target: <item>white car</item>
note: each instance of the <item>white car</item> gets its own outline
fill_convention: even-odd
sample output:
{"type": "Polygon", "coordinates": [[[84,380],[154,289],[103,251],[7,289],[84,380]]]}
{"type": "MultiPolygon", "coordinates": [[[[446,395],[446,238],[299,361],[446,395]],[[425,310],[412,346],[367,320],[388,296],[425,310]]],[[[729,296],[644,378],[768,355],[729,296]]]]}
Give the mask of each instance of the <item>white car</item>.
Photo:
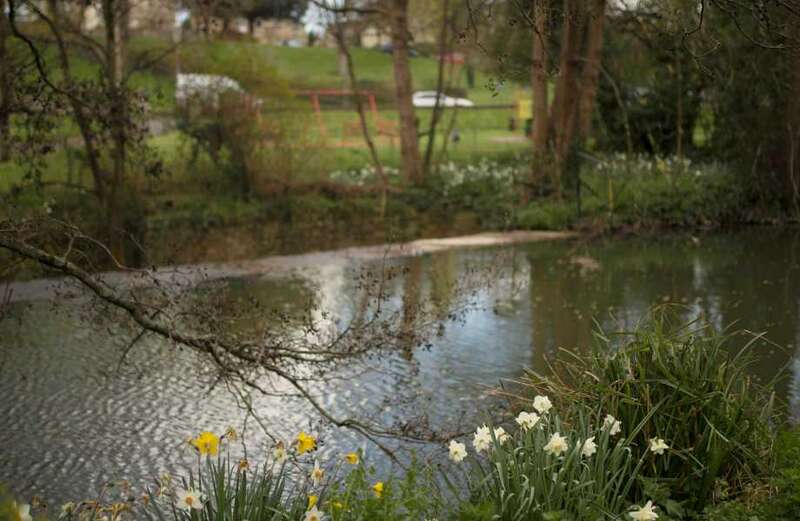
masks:
{"type": "MultiPolygon", "coordinates": [[[[412,95],[412,102],[414,107],[431,108],[436,105],[437,91],[418,91],[412,95]]],[[[474,103],[468,99],[451,97],[439,92],[439,107],[473,107],[474,103]]]]}

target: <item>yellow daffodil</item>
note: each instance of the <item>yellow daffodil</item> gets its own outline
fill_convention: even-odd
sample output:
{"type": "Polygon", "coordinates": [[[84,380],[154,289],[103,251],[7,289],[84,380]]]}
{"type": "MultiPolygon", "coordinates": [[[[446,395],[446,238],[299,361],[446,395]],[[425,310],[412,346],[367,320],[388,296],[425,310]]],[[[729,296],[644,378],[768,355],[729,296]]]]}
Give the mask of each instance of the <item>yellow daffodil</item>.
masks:
{"type": "Polygon", "coordinates": [[[345,506],[344,505],[342,502],[338,501],[334,501],[333,500],[332,505],[335,509],[341,509],[345,506]]]}
{"type": "Polygon", "coordinates": [[[381,498],[384,490],[384,486],[383,482],[378,481],[380,482],[376,482],[373,486],[373,490],[376,496],[376,497],[381,498]]]}
{"type": "Polygon", "coordinates": [[[350,452],[345,455],[345,458],[348,464],[354,465],[358,464],[359,460],[359,456],[358,453],[354,452],[350,452]]]}
{"type": "Polygon", "coordinates": [[[245,458],[243,458],[239,460],[238,464],[238,468],[240,471],[244,471],[248,470],[250,466],[248,460],[245,458]]]}
{"type": "Polygon", "coordinates": [[[220,438],[211,432],[206,431],[201,433],[197,438],[191,440],[191,444],[198,450],[201,455],[211,455],[213,456],[218,454],[220,438]]]}
{"type": "Polygon", "coordinates": [[[318,502],[318,496],[313,494],[308,496],[308,505],[307,509],[311,509],[315,507],[315,506],[318,502]]]}
{"type": "Polygon", "coordinates": [[[317,442],[316,438],[306,433],[301,431],[296,438],[297,450],[300,454],[314,450],[317,442]]]}

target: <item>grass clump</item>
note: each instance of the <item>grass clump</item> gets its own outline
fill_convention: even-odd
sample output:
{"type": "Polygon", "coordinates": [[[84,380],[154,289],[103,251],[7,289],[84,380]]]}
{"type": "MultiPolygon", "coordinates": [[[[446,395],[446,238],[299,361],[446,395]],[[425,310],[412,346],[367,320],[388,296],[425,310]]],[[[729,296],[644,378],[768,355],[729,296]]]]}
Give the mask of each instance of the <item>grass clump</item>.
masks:
{"type": "Polygon", "coordinates": [[[737,350],[731,350],[735,335],[717,333],[711,327],[693,323],[681,325],[667,308],[653,311],[646,325],[632,332],[613,336],[597,333],[598,347],[588,354],[568,353],[553,364],[554,373],[549,376],[531,374],[526,383],[563,399],[599,404],[620,422],[623,430],[638,432],[630,443],[635,455],[639,457],[647,452],[652,439],[668,439],[671,449],[666,457],[655,460],[642,469],[643,486],[680,503],[686,510],[698,512],[725,497],[737,497],[770,475],[774,467],[775,413],[770,386],[760,386],[753,381],[747,370],[755,359],[749,349],[757,339],[753,339],[737,350]]]}
{"type": "Polygon", "coordinates": [[[244,463],[233,463],[227,458],[210,458],[199,464],[197,469],[179,484],[173,484],[173,479],[168,474],[159,479],[159,486],[149,494],[150,499],[143,511],[146,518],[154,521],[179,520],[209,521],[230,519],[261,520],[300,519],[307,505],[301,496],[303,489],[287,495],[287,472],[283,466],[272,461],[250,471],[244,463]],[[188,509],[182,500],[187,494],[194,495],[188,509]]]}
{"type": "Polygon", "coordinates": [[[785,431],[779,436],[775,447],[776,461],[775,473],[764,489],[758,490],[759,494],[754,494],[741,500],[728,502],[706,509],[705,518],[709,521],[787,521],[800,519],[800,431],[797,427],[785,431]]]}

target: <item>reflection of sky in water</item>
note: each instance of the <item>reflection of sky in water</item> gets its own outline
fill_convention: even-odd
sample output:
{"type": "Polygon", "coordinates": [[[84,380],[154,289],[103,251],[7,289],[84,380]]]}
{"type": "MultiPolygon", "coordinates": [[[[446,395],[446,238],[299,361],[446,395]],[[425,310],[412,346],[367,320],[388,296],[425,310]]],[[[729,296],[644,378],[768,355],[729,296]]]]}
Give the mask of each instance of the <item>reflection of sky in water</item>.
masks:
{"type": "MultiPolygon", "coordinates": [[[[390,265],[405,272],[386,283],[390,307],[399,312],[421,302],[439,317],[446,317],[465,301],[462,284],[489,274],[492,283],[469,295],[475,307],[442,328],[429,349],[417,349],[410,359],[398,356],[376,362],[376,370],[356,376],[349,373],[329,384],[312,386],[312,391],[322,403],[341,414],[352,411],[388,422],[400,421],[425,413],[434,425],[471,427],[500,405],[486,393],[502,379],[520,377],[526,368],[544,369],[544,358],[562,348],[586,347],[593,341],[594,317],[607,332],[632,329],[652,304],[668,301],[685,304],[687,318],[705,317],[718,327],[729,325],[767,334],[781,349],[764,342],[757,344],[761,361],[753,370],[761,378],[770,378],[778,368],[790,362],[789,377],[781,389],[795,418],[800,417],[800,362],[790,357],[800,343],[800,243],[798,232],[765,229],[691,239],[687,236],[607,240],[590,243],[545,243],[498,249],[443,252],[422,257],[389,260],[390,265]]],[[[51,499],[79,499],[93,494],[104,480],[126,477],[139,484],[174,464],[179,468],[193,459],[179,448],[184,437],[205,428],[221,432],[228,424],[241,428],[242,412],[225,388],[208,389],[208,379],[189,353],[178,351],[151,337],[133,352],[130,365],[117,372],[115,363],[131,332],[109,329],[81,311],[70,313],[40,301],[14,304],[10,318],[0,323],[0,415],[5,421],[0,433],[0,480],[22,495],[36,493],[51,499]]],[[[332,329],[364,310],[363,289],[357,279],[365,265],[334,257],[326,264],[294,270],[291,280],[274,275],[225,280],[231,307],[248,297],[290,311],[300,296],[315,293],[321,310],[315,316],[332,329]],[[323,318],[322,309],[333,313],[323,318]]],[[[300,429],[320,429],[308,407],[301,400],[257,397],[254,403],[259,414],[286,438],[300,429]]],[[[364,445],[376,461],[381,455],[350,432],[323,429],[323,457],[364,445]]],[[[263,456],[265,442],[252,421],[248,425],[248,455],[256,460],[263,456]]],[[[257,320],[231,327],[258,327],[257,320]]]]}

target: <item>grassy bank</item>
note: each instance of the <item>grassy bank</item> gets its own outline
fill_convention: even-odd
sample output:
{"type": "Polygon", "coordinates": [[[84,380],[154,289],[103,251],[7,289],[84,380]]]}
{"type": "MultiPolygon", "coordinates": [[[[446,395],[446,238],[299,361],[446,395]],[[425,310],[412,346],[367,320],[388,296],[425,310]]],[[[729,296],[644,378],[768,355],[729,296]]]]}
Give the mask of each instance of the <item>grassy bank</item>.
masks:
{"type": "MultiPolygon", "coordinates": [[[[405,186],[397,168],[386,162],[391,188],[382,214],[380,184],[372,169],[350,156],[353,164],[316,174],[300,169],[283,179],[266,176],[254,179],[255,192],[248,197],[238,196],[234,176],[219,169],[202,153],[193,162],[187,149],[191,144],[173,133],[155,142],[167,165],[161,178],[141,178],[131,211],[149,262],[157,264],[231,260],[281,254],[499,230],[522,229],[579,229],[595,232],[673,228],[709,228],[757,222],[773,222],[787,218],[780,208],[764,208],[722,164],[693,164],[676,160],[610,157],[598,162],[585,162],[582,167],[580,196],[574,184],[566,189],[563,198],[538,198],[524,204],[520,195],[529,170],[527,156],[514,152],[498,152],[491,158],[446,162],[419,187],[405,186]]],[[[89,231],[100,226],[96,217],[103,214],[90,194],[54,185],[39,187],[28,185],[12,198],[22,211],[34,214],[48,210],[52,215],[78,223],[89,231]]],[[[91,187],[87,178],[78,173],[63,180],[91,187]]],[[[25,184],[9,183],[4,187],[8,191],[25,184]]]]}
{"type": "MultiPolygon", "coordinates": [[[[371,466],[368,453],[358,450],[321,459],[316,456],[319,440],[314,432],[301,432],[268,448],[251,449],[251,460],[230,460],[228,446],[237,443],[237,433],[201,433],[184,446],[198,454],[198,465],[180,474],[160,476],[142,490],[118,483],[100,502],[86,501],[48,508],[34,501],[32,514],[41,519],[95,519],[212,520],[346,520],[375,520],[399,521],[430,519],[471,521],[688,520],[790,520],[800,512],[800,432],[784,427],[781,410],[774,408],[772,386],[755,384],[746,370],[754,358],[744,334],[723,335],[702,324],[677,324],[668,312],[656,311],[645,325],[629,334],[611,337],[600,333],[595,348],[555,364],[551,377],[529,376],[515,396],[509,397],[509,415],[442,444],[436,462],[411,461],[406,472],[378,476],[371,466]]],[[[0,502],[0,519],[27,521],[27,506],[6,495],[0,502]]]]}

